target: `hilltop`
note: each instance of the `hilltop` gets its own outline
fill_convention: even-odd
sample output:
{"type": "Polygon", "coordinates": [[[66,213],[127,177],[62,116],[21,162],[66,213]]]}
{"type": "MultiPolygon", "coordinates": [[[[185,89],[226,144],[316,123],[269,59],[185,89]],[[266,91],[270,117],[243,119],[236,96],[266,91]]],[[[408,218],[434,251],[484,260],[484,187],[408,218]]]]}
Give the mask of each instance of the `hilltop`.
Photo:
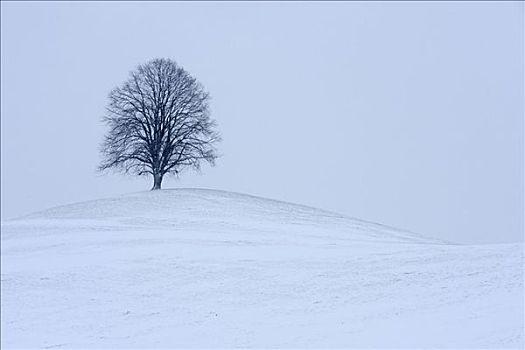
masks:
{"type": "Polygon", "coordinates": [[[344,347],[469,347],[523,347],[523,244],[455,245],[394,228],[306,206],[224,191],[197,189],[178,189],[137,193],[52,208],[2,223],[1,251],[2,267],[2,347],[51,347],[55,348],[96,347],[222,347],[344,347]]]}

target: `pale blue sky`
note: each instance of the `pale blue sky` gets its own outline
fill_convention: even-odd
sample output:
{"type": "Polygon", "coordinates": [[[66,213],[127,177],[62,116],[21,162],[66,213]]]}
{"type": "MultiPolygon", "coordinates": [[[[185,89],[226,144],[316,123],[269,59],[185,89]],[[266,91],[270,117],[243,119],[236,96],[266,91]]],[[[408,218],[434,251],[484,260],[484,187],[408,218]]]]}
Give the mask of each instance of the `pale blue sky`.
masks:
{"type": "Polygon", "coordinates": [[[171,57],[199,79],[212,93],[212,116],[217,120],[224,140],[219,149],[222,155],[215,168],[204,167],[202,174],[187,173],[180,179],[166,179],[164,187],[205,187],[236,191],[315,206],[457,242],[505,242],[523,240],[524,94],[524,5],[519,2],[418,2],[390,3],[340,2],[181,3],[95,2],[71,3],[1,2],[1,127],[1,188],[2,220],[51,206],[151,188],[150,178],[131,179],[118,175],[101,175],[94,173],[99,160],[98,147],[105,129],[100,122],[110,89],[121,83],[136,65],[154,57],[171,57]]]}

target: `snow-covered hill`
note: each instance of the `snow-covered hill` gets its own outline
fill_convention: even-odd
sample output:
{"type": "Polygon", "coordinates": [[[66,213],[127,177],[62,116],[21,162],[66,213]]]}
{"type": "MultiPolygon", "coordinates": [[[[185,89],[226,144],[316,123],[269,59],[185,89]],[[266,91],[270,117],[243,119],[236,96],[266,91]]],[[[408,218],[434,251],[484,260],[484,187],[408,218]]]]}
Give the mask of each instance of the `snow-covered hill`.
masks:
{"type": "Polygon", "coordinates": [[[43,348],[188,347],[280,347],[325,348],[380,347],[384,348],[433,347],[524,347],[523,244],[476,245],[454,245],[393,228],[350,218],[314,208],[228,192],[196,189],[180,189],[139,193],[58,207],[2,223],[1,252],[1,314],[2,348],[19,347],[43,348]]]}

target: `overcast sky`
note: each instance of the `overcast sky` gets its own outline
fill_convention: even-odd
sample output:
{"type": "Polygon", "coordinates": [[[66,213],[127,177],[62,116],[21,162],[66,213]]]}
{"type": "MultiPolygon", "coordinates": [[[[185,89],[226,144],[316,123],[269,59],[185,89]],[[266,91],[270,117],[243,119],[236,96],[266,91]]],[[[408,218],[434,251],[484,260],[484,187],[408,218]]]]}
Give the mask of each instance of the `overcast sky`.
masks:
{"type": "Polygon", "coordinates": [[[241,192],[305,204],[458,242],[506,242],[523,240],[524,198],[524,4],[519,2],[499,3],[404,2],[398,3],[331,2],[186,3],[93,2],[75,3],[1,2],[1,207],[3,220],[56,205],[150,189],[151,179],[97,174],[98,149],[106,128],[100,121],[106,105],[108,91],[125,80],[130,70],[153,57],[173,58],[199,80],[212,94],[212,113],[224,138],[218,149],[222,155],[215,168],[205,167],[201,174],[186,173],[179,179],[165,179],[164,187],[204,187],[241,192]]]}

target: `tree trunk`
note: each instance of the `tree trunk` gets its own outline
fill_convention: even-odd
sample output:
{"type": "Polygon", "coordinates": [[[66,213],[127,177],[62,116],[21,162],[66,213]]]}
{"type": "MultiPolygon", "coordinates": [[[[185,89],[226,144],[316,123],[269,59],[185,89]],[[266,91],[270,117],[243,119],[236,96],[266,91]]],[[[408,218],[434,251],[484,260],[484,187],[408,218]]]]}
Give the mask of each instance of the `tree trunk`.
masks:
{"type": "Polygon", "coordinates": [[[158,174],[154,174],[154,183],[152,189],[153,190],[159,190],[161,189],[162,177],[163,179],[162,175],[158,174]]]}

